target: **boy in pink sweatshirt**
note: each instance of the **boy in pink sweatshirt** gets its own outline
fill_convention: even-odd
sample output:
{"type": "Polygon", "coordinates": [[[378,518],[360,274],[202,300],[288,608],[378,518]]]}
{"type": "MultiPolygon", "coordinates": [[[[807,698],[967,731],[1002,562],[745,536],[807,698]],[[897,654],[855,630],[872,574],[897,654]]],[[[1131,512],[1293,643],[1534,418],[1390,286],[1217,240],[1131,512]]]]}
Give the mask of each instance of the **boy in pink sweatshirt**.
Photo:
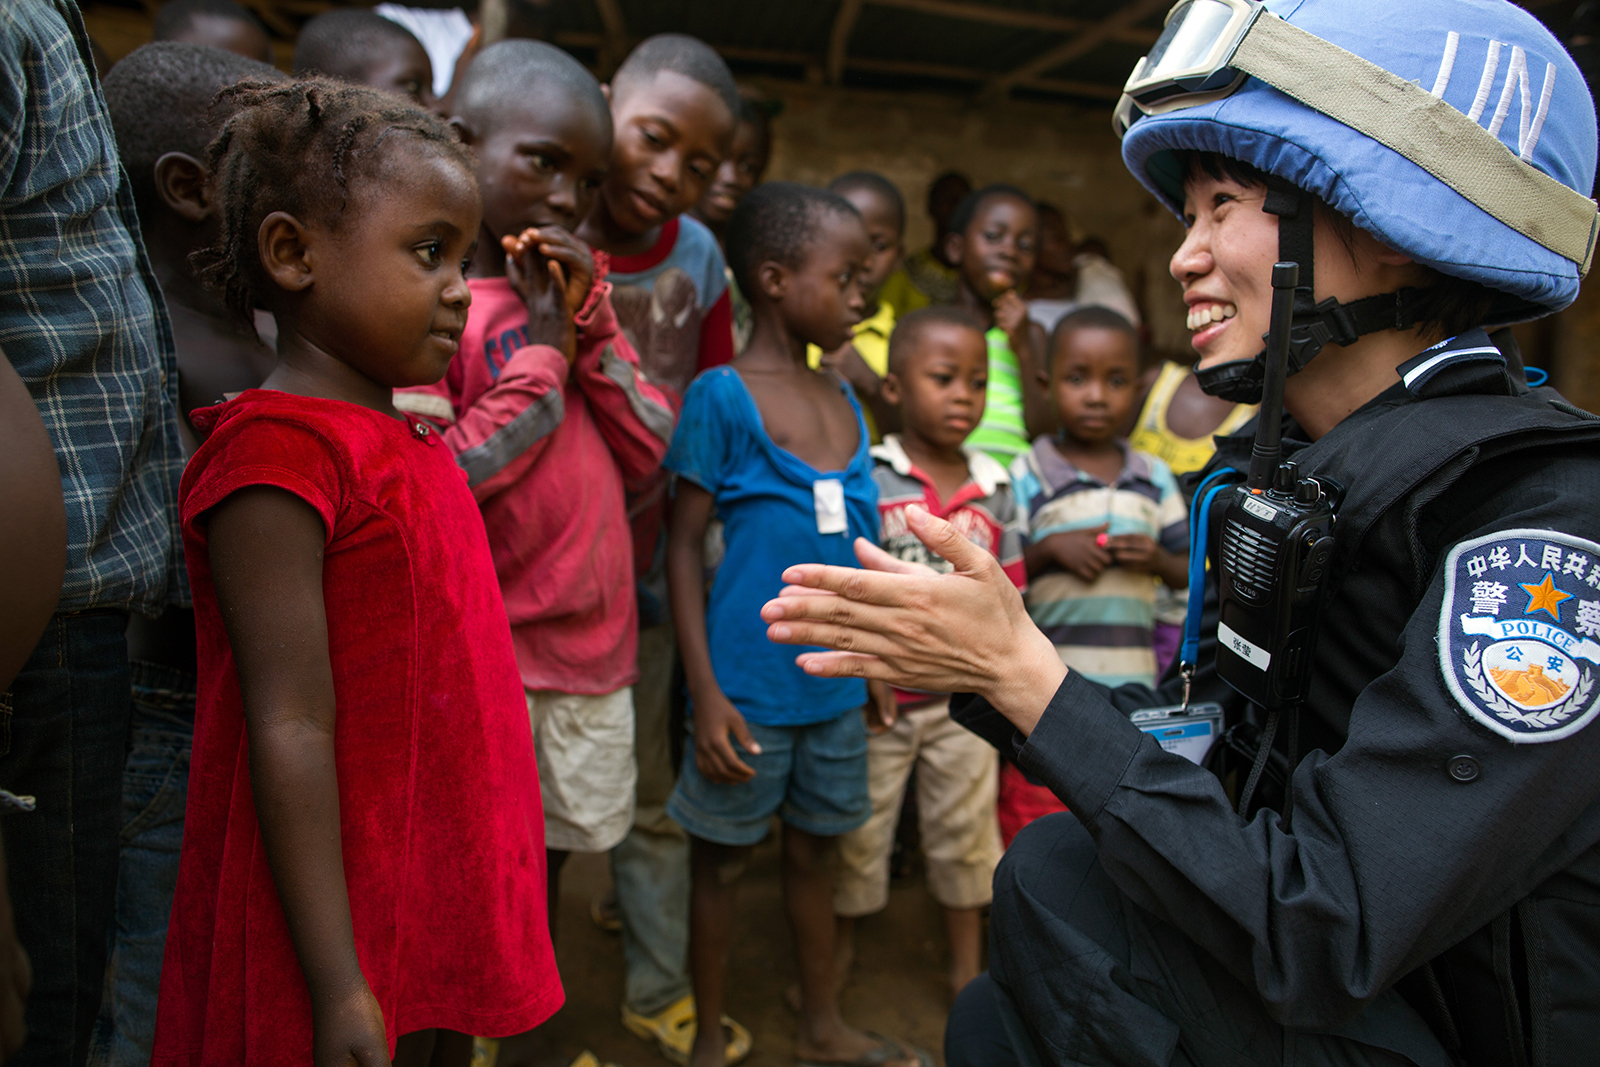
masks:
{"type": "Polygon", "coordinates": [[[610,109],[594,78],[561,50],[536,41],[508,40],[483,50],[461,78],[452,123],[477,156],[485,215],[469,280],[473,302],[460,348],[441,384],[397,396],[396,405],[437,419],[480,504],[505,602],[535,737],[545,814],[552,930],[561,864],[569,852],[605,852],[621,841],[632,825],[636,774],[631,686],[636,680],[637,611],[633,557],[624,490],[657,471],[672,436],[676,414],[668,398],[641,375],[637,355],[618,327],[609,297],[608,259],[571,235],[590,209],[609,162],[612,134],[610,109]]]}

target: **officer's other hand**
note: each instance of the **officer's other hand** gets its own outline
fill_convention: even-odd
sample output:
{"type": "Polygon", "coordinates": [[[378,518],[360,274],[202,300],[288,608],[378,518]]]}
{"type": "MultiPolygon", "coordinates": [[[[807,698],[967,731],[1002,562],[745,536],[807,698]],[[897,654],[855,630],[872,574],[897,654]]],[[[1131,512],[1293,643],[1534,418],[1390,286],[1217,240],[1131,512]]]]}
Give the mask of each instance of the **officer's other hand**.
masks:
{"type": "Polygon", "coordinates": [[[876,678],[900,687],[939,692],[974,692],[983,696],[1025,734],[1030,731],[1067,673],[1051,643],[1032,622],[1016,589],[992,555],[972,543],[948,523],[913,505],[905,513],[911,531],[955,569],[943,575],[894,559],[861,538],[855,543],[861,569],[810,564],[788,568],[782,575],[789,588],[761,609],[771,641],[823,647],[836,651],[802,653],[796,660],[812,676],[876,678]]]}
{"type": "Polygon", "coordinates": [[[1094,582],[1106,568],[1121,561],[1113,556],[1106,533],[1108,525],[1103,524],[1096,527],[1053,534],[1043,539],[1040,543],[1062,568],[1087,582],[1094,582]]]}

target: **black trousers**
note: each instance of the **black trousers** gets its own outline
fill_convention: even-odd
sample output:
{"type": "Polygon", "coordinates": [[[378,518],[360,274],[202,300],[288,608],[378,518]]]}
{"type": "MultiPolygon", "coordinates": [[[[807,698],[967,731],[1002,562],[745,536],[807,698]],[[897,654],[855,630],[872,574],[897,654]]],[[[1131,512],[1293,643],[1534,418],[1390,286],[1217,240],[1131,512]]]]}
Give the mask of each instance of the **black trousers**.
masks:
{"type": "Polygon", "coordinates": [[[991,924],[990,972],[964,990],[952,1010],[946,1036],[946,1067],[1056,1067],[1060,1065],[1115,1065],[1119,1067],[1235,1067],[1239,1065],[1307,1065],[1311,1067],[1452,1067],[1453,1061],[1417,1013],[1389,990],[1337,1033],[1313,1033],[1285,1028],[1271,1019],[1257,995],[1175,928],[1152,917],[1123,896],[1100,866],[1091,837],[1069,813],[1033,822],[1012,842],[996,874],[991,924]]]}

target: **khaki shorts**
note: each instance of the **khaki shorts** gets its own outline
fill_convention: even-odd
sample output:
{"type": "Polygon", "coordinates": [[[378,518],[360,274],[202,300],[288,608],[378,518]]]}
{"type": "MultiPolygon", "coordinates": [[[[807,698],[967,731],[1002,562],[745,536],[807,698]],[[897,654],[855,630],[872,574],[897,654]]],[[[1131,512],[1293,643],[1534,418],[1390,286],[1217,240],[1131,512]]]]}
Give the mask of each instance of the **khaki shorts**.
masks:
{"type": "Polygon", "coordinates": [[[903,712],[892,729],[868,739],[869,788],[872,810],[865,825],[840,837],[838,874],[835,881],[834,910],[839,916],[856,917],[880,911],[887,905],[890,855],[904,791],[914,764],[917,772],[919,819],[930,892],[938,903],[952,909],[980,907],[991,901],[993,876],[1001,851],[996,814],[998,755],[989,744],[950,719],[948,699],[903,712]]]}
{"type": "Polygon", "coordinates": [[[635,725],[631,686],[598,696],[529,690],[526,697],[535,744],[545,823],[545,846],[552,850],[592,853],[608,851],[626,836],[633,822],[637,768],[634,753],[635,725]]]}

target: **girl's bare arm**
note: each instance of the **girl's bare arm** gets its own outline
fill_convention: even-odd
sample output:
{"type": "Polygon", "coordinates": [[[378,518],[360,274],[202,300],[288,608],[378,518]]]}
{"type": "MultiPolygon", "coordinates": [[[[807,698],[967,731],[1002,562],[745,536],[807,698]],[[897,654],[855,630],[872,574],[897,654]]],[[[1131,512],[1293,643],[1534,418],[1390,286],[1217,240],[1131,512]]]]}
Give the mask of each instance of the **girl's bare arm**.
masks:
{"type": "Polygon", "coordinates": [[[382,1014],[357,960],[342,855],[339,796],[334,755],[335,700],[323,595],[324,523],[312,506],[280,488],[251,487],[232,494],[209,513],[210,562],[220,609],[237,665],[248,737],[252,791],[268,862],[311,997],[315,1067],[388,1067],[389,1057],[382,1014]]]}

